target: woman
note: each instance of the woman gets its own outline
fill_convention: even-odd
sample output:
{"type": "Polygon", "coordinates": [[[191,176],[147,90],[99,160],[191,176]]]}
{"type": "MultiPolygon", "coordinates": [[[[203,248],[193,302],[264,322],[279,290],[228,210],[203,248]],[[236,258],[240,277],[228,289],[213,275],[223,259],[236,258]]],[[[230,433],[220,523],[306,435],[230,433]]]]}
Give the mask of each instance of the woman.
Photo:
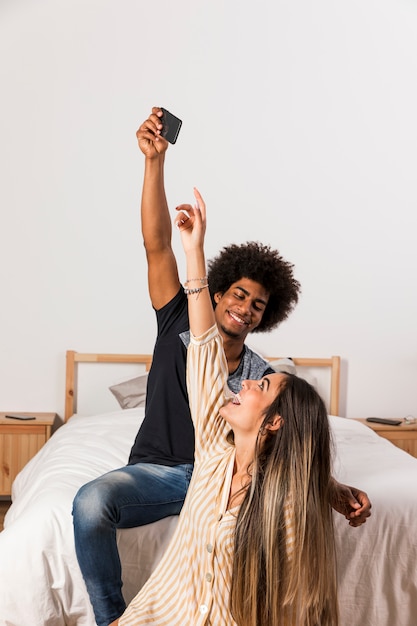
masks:
{"type": "Polygon", "coordinates": [[[177,529],[168,549],[154,573],[120,618],[111,625],[211,626],[336,626],[338,622],[332,515],[329,503],[330,477],[330,437],[326,410],[320,397],[306,381],[287,374],[271,374],[258,381],[244,381],[241,391],[225,404],[224,389],[228,374],[222,343],[216,325],[207,282],[204,252],[205,206],[200,194],[195,190],[196,206],[182,205],[176,221],[186,255],[188,279],[185,284],[188,297],[191,339],[187,360],[187,381],[191,411],[195,426],[195,468],[177,529]]]}

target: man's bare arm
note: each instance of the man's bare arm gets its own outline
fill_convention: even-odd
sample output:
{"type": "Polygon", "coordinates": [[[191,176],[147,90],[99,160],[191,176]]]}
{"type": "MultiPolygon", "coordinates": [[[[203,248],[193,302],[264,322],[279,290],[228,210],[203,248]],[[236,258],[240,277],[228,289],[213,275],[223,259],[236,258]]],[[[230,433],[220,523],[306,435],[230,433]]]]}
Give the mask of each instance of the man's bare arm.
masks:
{"type": "Polygon", "coordinates": [[[171,245],[172,227],[164,186],[164,169],[165,155],[168,145],[165,139],[160,136],[162,125],[160,118],[162,112],[160,108],[154,107],[150,116],[140,127],[136,134],[139,146],[145,157],[145,166],[141,206],[141,222],[143,239],[147,257],[148,269],[148,284],[151,301],[155,309],[160,309],[175,296],[180,286],[177,264],[171,245]]]}

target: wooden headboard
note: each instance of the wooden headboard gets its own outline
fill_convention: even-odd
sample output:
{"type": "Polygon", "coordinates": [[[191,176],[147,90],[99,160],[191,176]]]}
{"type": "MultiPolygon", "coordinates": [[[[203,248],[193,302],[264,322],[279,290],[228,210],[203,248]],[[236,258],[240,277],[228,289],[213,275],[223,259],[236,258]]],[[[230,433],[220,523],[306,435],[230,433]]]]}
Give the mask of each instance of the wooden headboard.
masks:
{"type": "MultiPolygon", "coordinates": [[[[340,367],[341,359],[339,355],[326,358],[292,358],[292,359],[297,367],[317,368],[329,368],[330,372],[329,410],[330,415],[339,415],[340,380],[340,367]]],[[[267,357],[266,358],[271,361],[276,359],[272,357],[267,357]]]]}
{"type": "MultiPolygon", "coordinates": [[[[147,372],[150,368],[152,360],[152,355],[146,354],[116,354],[94,353],[84,353],[68,350],[66,354],[66,373],[65,396],[65,422],[76,412],[78,363],[132,363],[143,364],[147,372]]],[[[339,415],[340,362],[340,356],[333,356],[328,358],[293,358],[294,363],[297,367],[318,368],[330,368],[330,382],[329,411],[331,415],[339,415]]],[[[271,361],[282,357],[264,357],[271,361]]]]}

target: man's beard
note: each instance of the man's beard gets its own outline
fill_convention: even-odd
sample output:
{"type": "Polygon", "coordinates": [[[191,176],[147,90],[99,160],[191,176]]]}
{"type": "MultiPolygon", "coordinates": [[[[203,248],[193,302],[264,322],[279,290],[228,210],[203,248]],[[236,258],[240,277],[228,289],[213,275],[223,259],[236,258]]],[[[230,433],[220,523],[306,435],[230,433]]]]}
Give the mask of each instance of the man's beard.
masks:
{"type": "Polygon", "coordinates": [[[224,325],[220,324],[220,327],[223,333],[227,336],[231,338],[239,338],[241,337],[241,333],[237,331],[235,332],[225,327],[224,325]]]}

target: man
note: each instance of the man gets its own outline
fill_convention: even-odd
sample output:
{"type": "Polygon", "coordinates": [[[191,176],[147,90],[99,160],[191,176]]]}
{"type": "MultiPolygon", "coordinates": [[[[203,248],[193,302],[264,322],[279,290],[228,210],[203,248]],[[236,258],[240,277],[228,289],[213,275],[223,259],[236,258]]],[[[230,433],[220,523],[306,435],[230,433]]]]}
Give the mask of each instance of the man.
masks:
{"type": "MultiPolygon", "coordinates": [[[[153,108],[152,113],[137,131],[138,145],[146,157],[141,207],[141,222],[148,267],[148,286],[152,305],[156,312],[158,332],[148,383],[145,416],[132,448],[127,466],[109,473],[83,486],[75,497],[73,510],[75,541],[77,556],[94,610],[98,626],[107,626],[124,612],[125,606],[122,594],[121,568],[116,541],[116,529],[143,525],[180,512],[193,471],[194,437],[186,388],[186,354],[189,330],[187,300],[179,278],[177,265],[171,244],[172,225],[164,188],[164,160],[168,144],[161,136],[161,109],[153,108]]],[[[223,249],[217,257],[209,263],[208,277],[189,276],[184,284],[190,289],[209,284],[217,323],[222,336],[229,369],[228,385],[237,393],[243,379],[259,379],[272,371],[268,364],[244,344],[249,333],[270,331],[288,316],[297,302],[300,286],[293,276],[293,266],[268,247],[252,242],[239,246],[233,245],[223,249]]],[[[335,483],[334,507],[348,517],[352,525],[363,523],[369,514],[370,504],[367,496],[358,490],[335,483]]]]}

